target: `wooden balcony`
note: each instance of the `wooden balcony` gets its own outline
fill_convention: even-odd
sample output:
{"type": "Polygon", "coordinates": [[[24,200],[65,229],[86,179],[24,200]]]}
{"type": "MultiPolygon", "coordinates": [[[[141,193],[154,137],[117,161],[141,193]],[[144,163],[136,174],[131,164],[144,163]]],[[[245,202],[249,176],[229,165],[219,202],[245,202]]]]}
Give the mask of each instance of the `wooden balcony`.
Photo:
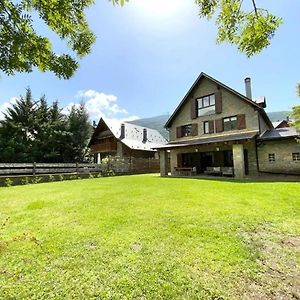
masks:
{"type": "Polygon", "coordinates": [[[96,143],[90,146],[92,154],[102,152],[116,152],[117,150],[117,143],[116,139],[112,138],[107,138],[105,139],[101,139],[97,141],[96,142],[96,143]]]}

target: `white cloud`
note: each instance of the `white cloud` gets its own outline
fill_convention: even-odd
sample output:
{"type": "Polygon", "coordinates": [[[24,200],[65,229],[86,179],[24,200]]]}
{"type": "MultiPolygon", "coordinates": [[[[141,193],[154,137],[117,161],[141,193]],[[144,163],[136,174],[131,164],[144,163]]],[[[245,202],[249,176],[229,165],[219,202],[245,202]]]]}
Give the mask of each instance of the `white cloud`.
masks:
{"type": "Polygon", "coordinates": [[[62,113],[68,115],[70,112],[72,107],[74,106],[78,108],[80,107],[80,104],[79,103],[71,102],[69,104],[62,109],[62,113]]]}
{"type": "MultiPolygon", "coordinates": [[[[85,106],[89,114],[91,119],[97,121],[102,117],[106,117],[106,118],[119,120],[126,121],[124,120],[130,121],[135,120],[139,118],[138,116],[129,115],[128,111],[124,108],[121,107],[116,103],[118,99],[116,95],[101,93],[94,90],[89,90],[85,91],[79,91],[75,97],[85,103],[85,106]]],[[[71,103],[66,106],[69,108],[76,103],[71,103]]]]}
{"type": "Polygon", "coordinates": [[[10,100],[2,104],[0,104],[0,120],[3,120],[4,118],[4,113],[8,110],[6,109],[10,107],[14,104],[15,104],[18,98],[19,97],[12,97],[10,100]]]}

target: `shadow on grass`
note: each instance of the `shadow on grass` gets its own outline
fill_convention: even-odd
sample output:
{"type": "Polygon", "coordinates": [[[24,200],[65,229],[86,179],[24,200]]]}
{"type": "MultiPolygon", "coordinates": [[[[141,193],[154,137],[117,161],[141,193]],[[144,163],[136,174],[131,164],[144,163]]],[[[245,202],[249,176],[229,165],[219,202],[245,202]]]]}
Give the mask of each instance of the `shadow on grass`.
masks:
{"type": "Polygon", "coordinates": [[[300,181],[300,176],[296,175],[292,175],[270,174],[263,174],[262,176],[254,177],[247,177],[243,179],[238,179],[231,177],[209,176],[200,176],[202,175],[194,176],[172,176],[170,175],[160,178],[178,179],[178,178],[185,179],[203,180],[212,181],[238,183],[272,183],[276,182],[279,183],[290,182],[299,183],[300,181]]]}

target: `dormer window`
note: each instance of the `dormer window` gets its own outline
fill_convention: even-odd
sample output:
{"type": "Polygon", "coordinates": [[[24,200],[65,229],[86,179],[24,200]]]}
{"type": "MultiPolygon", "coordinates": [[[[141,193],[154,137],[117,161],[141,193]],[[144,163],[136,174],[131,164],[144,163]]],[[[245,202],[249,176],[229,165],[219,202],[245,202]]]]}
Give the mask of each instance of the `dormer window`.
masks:
{"type": "Polygon", "coordinates": [[[198,117],[201,116],[209,115],[214,114],[216,113],[215,108],[215,94],[210,94],[212,95],[205,96],[197,99],[198,103],[198,117]]]}

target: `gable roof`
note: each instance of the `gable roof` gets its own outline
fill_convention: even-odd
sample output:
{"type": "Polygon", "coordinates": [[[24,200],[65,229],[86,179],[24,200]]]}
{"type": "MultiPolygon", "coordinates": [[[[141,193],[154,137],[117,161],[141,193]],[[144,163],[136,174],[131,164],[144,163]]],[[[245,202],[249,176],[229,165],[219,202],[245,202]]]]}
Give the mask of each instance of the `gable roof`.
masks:
{"type": "Polygon", "coordinates": [[[91,138],[89,145],[91,145],[91,143],[96,137],[96,135],[99,130],[97,130],[103,121],[106,126],[107,126],[115,138],[117,139],[128,147],[135,150],[156,151],[152,149],[161,146],[167,143],[163,136],[156,130],[149,128],[125,122],[121,122],[117,120],[107,119],[101,118],[91,138]],[[124,138],[121,138],[121,127],[123,124],[125,127],[125,134],[124,138]],[[147,132],[147,138],[146,142],[143,142],[143,132],[145,128],[147,132]]]}
{"type": "Polygon", "coordinates": [[[290,127],[287,121],[288,120],[282,120],[280,121],[272,122],[273,126],[275,129],[280,126],[283,127],[290,127]]]}
{"type": "Polygon", "coordinates": [[[262,114],[262,116],[268,125],[272,128],[273,128],[272,124],[266,113],[262,107],[257,103],[231,88],[217,80],[203,72],[200,73],[200,74],[189,90],[179,104],[173,113],[168,120],[165,125],[166,129],[170,127],[173,120],[183,105],[188,99],[193,90],[199,83],[201,79],[206,78],[212,81],[216,84],[222,87],[240,98],[248,104],[251,105],[262,114]]]}

